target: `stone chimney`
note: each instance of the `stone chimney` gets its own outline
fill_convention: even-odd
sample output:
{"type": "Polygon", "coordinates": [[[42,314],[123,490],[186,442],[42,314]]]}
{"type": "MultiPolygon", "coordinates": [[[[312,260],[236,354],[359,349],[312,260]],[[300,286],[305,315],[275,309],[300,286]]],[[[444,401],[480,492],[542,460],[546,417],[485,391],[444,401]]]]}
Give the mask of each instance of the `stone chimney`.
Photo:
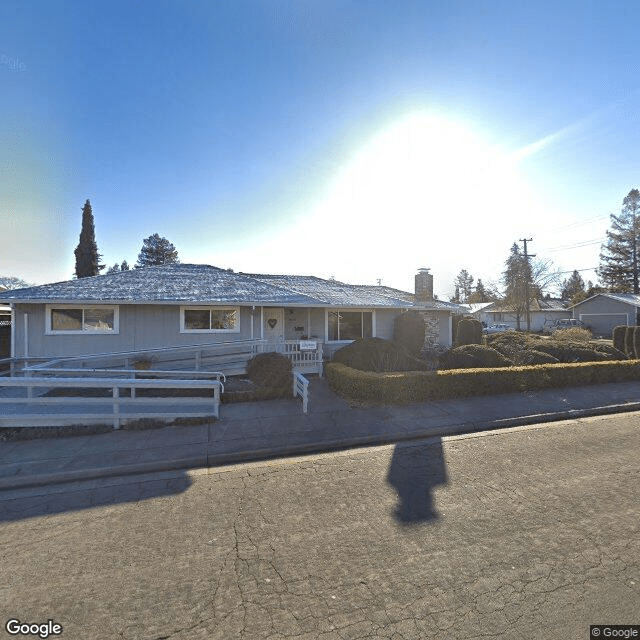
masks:
{"type": "Polygon", "coordinates": [[[433,275],[429,273],[429,268],[420,268],[415,276],[415,294],[417,303],[422,303],[433,300],[433,275]]]}

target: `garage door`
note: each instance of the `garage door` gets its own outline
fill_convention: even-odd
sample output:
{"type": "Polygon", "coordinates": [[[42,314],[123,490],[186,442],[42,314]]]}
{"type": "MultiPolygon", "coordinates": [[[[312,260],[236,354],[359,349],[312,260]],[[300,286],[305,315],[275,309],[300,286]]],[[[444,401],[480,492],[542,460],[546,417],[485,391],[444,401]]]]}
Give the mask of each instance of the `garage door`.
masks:
{"type": "Polygon", "coordinates": [[[618,314],[581,314],[579,318],[586,325],[590,327],[594,336],[611,337],[613,328],[620,325],[627,325],[629,320],[630,320],[628,314],[620,313],[618,314]]]}

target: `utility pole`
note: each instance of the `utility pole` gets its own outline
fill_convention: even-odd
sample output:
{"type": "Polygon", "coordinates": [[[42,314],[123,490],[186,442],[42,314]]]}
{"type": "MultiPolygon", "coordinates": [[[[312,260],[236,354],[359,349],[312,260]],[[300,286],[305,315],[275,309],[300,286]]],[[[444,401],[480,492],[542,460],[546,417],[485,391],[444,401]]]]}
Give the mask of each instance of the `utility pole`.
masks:
{"type": "Polygon", "coordinates": [[[527,331],[530,331],[530,311],[529,288],[529,283],[531,270],[529,264],[529,257],[535,257],[535,254],[529,255],[527,251],[527,242],[532,242],[532,238],[528,239],[521,239],[518,241],[523,242],[524,248],[524,255],[525,263],[526,267],[524,277],[525,275],[525,291],[526,313],[526,321],[527,331]]]}

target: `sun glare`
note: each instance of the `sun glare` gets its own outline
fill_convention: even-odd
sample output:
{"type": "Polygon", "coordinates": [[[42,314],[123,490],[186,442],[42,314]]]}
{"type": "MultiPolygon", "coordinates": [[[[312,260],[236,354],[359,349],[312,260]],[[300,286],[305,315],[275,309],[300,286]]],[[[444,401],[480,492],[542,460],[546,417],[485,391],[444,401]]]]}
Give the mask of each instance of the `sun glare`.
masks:
{"type": "Polygon", "coordinates": [[[293,269],[284,263],[290,247],[299,245],[301,238],[313,239],[317,251],[306,250],[303,259],[306,272],[327,276],[331,274],[345,281],[374,283],[379,277],[387,284],[404,288],[412,287],[412,275],[417,267],[430,266],[442,291],[446,290],[459,270],[465,267],[478,275],[499,273],[510,246],[522,228],[522,216],[534,215],[536,204],[519,173],[516,159],[497,146],[491,144],[462,124],[432,115],[418,114],[393,124],[372,137],[337,172],[327,189],[325,197],[309,210],[300,213],[297,221],[273,241],[253,246],[246,256],[252,262],[267,261],[277,270],[293,269]]]}

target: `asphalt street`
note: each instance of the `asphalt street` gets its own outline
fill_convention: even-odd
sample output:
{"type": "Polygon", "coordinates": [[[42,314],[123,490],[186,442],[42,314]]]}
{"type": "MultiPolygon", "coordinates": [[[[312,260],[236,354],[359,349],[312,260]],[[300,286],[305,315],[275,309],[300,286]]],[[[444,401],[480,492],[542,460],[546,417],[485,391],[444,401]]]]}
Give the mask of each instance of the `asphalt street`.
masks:
{"type": "Polygon", "coordinates": [[[1,621],[5,637],[11,637],[3,626],[11,618],[28,623],[53,622],[62,626],[61,639],[260,639],[418,638],[587,639],[590,624],[640,624],[640,413],[630,413],[342,452],[225,467],[205,472],[167,472],[4,491],[0,495],[1,621]]]}

